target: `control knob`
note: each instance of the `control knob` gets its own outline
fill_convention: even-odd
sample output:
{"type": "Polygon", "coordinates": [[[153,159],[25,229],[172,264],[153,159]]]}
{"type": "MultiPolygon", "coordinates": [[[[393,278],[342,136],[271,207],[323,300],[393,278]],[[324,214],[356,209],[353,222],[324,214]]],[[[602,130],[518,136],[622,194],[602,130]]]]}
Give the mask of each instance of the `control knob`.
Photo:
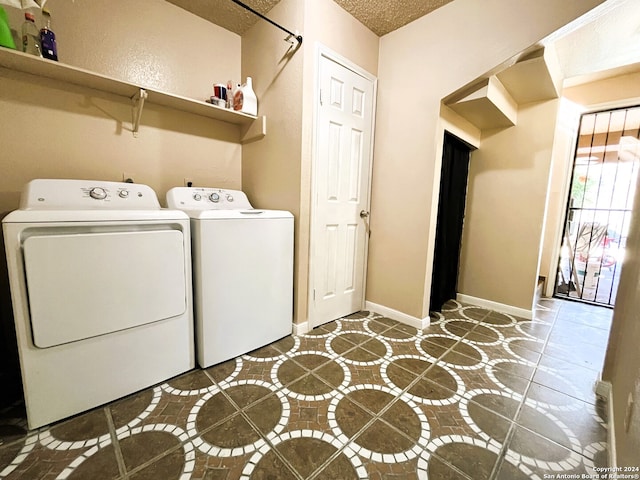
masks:
{"type": "Polygon", "coordinates": [[[197,201],[200,201],[201,199],[201,195],[196,193],[196,194],[193,195],[193,199],[197,201]]]}
{"type": "Polygon", "coordinates": [[[90,190],[89,194],[91,198],[99,200],[105,199],[107,197],[107,193],[105,189],[100,187],[94,187],[90,190]]]}
{"type": "Polygon", "coordinates": [[[122,198],[128,198],[129,196],[129,191],[127,190],[120,190],[118,195],[122,198]]]}
{"type": "Polygon", "coordinates": [[[231,194],[227,194],[226,196],[226,200],[229,202],[233,202],[234,200],[233,196],[231,194]]]}
{"type": "Polygon", "coordinates": [[[212,193],[209,197],[209,198],[212,202],[217,203],[220,199],[220,197],[218,193],[212,193]]]}

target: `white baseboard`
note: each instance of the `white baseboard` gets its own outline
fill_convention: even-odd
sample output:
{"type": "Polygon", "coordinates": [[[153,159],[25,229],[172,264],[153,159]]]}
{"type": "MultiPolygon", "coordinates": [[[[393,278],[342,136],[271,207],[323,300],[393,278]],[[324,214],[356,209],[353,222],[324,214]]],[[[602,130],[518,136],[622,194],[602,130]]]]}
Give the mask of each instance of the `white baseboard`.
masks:
{"type": "Polygon", "coordinates": [[[607,438],[609,457],[609,467],[613,468],[617,468],[617,462],[615,436],[615,434],[613,400],[613,394],[611,382],[600,380],[598,380],[595,385],[595,394],[606,400],[607,406],[607,438]]]}
{"type": "Polygon", "coordinates": [[[457,301],[481,307],[503,313],[512,315],[529,320],[533,319],[533,310],[529,310],[504,304],[463,294],[458,293],[456,296],[457,301]]]}
{"type": "Polygon", "coordinates": [[[292,331],[293,335],[303,335],[309,332],[310,330],[310,326],[308,321],[297,324],[296,323],[292,324],[292,331]]]}
{"type": "Polygon", "coordinates": [[[421,330],[429,326],[430,322],[430,317],[422,318],[415,317],[382,305],[367,301],[365,301],[365,308],[366,310],[381,314],[387,317],[421,330]]]}

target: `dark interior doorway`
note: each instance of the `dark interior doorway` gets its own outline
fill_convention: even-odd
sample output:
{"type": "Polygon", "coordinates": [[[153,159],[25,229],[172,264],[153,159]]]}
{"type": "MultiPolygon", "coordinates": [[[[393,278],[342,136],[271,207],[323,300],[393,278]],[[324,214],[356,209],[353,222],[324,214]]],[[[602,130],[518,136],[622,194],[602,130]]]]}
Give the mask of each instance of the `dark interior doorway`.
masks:
{"type": "Polygon", "coordinates": [[[465,209],[468,175],[471,147],[460,139],[445,131],[444,140],[437,223],[430,303],[430,311],[440,311],[445,302],[456,297],[461,242],[465,209]]]}

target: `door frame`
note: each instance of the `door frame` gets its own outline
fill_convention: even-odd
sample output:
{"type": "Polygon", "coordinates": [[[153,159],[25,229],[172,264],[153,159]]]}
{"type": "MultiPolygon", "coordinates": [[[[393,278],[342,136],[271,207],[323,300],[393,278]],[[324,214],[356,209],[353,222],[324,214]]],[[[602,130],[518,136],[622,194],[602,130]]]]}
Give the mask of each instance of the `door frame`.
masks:
{"type": "MultiPolygon", "coordinates": [[[[369,168],[369,174],[366,199],[367,211],[370,211],[374,148],[377,90],[377,77],[357,65],[345,57],[332,50],[319,42],[315,42],[314,68],[313,105],[311,168],[311,182],[310,221],[308,287],[308,306],[307,310],[308,324],[307,331],[316,327],[315,288],[315,251],[317,244],[317,197],[318,189],[317,185],[318,133],[318,124],[321,80],[320,75],[320,63],[323,57],[336,63],[371,82],[373,87],[370,151],[368,160],[369,168]]],[[[366,277],[368,261],[368,254],[369,234],[365,238],[363,270],[363,294],[361,304],[361,309],[365,306],[366,277]]]]}
{"type": "MultiPolygon", "coordinates": [[[[570,148],[560,153],[561,157],[555,158],[555,151],[553,161],[563,161],[562,185],[559,195],[561,202],[560,211],[555,222],[544,223],[544,229],[553,228],[553,242],[550,246],[548,272],[543,294],[546,298],[553,298],[555,290],[555,284],[557,277],[558,260],[560,256],[562,245],[562,236],[566,220],[566,204],[571,186],[574,158],[578,140],[579,126],[581,116],[602,111],[628,107],[636,102],[640,106],[640,97],[635,97],[628,99],[618,100],[583,106],[580,106],[567,115],[565,123],[571,120],[572,124],[570,148]]],[[[545,216],[549,215],[549,204],[545,208],[545,216]]],[[[559,128],[557,125],[554,137],[558,135],[559,128]]],[[[550,191],[547,191],[547,203],[549,200],[550,191]]],[[[537,273],[540,274],[540,266],[537,273]]],[[[541,249],[545,248],[543,243],[541,249]]]]}

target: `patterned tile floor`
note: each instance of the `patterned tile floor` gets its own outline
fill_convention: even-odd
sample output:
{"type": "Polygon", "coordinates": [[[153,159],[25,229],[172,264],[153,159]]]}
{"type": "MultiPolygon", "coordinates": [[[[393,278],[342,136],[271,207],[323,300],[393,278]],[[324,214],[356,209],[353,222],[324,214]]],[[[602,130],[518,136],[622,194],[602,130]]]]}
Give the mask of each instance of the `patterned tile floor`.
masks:
{"type": "Polygon", "coordinates": [[[422,332],[371,312],[361,312],[317,328],[306,335],[286,338],[234,360],[203,370],[197,369],[165,383],[65,421],[31,432],[26,431],[23,411],[18,405],[0,412],[0,479],[128,479],[132,480],[341,479],[403,480],[408,479],[541,479],[550,474],[590,474],[595,466],[606,466],[607,432],[602,406],[591,391],[602,365],[612,311],[558,300],[541,300],[533,322],[449,301],[441,314],[434,314],[431,326],[422,332]]]}

